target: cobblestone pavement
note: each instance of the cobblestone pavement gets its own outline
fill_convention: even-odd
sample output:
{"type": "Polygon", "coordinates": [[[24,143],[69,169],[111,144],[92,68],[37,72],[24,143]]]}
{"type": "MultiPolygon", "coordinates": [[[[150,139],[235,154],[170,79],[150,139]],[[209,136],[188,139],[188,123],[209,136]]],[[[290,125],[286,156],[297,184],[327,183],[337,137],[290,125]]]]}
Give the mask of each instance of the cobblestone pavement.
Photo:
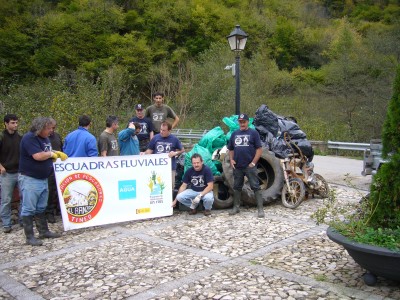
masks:
{"type": "MultiPolygon", "coordinates": [[[[25,246],[23,231],[15,225],[11,234],[0,233],[1,244],[0,255],[0,299],[227,299],[400,299],[400,284],[379,278],[377,286],[367,287],[360,277],[365,271],[357,265],[342,248],[329,240],[325,233],[326,226],[317,226],[309,217],[323,203],[322,199],[309,199],[295,210],[287,209],[277,203],[265,207],[266,219],[256,218],[256,208],[244,208],[238,216],[228,216],[228,210],[213,211],[212,217],[204,217],[201,213],[191,217],[185,212],[175,211],[171,217],[123,223],[65,232],[61,238],[53,240],[45,240],[42,247],[25,246]]],[[[331,185],[340,201],[358,201],[360,194],[348,188],[331,185]]],[[[56,224],[50,224],[51,230],[63,232],[60,218],[56,224]]]]}

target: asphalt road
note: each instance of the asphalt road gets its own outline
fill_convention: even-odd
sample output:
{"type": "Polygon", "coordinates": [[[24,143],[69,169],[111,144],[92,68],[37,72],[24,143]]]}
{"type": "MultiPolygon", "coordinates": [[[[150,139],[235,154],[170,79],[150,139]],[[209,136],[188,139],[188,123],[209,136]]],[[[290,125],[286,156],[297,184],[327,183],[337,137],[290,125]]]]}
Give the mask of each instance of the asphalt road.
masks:
{"type": "Polygon", "coordinates": [[[314,164],[314,172],[319,174],[323,176],[329,183],[334,184],[344,185],[348,186],[355,187],[362,190],[368,190],[371,182],[371,176],[362,176],[361,172],[363,168],[363,161],[361,160],[352,159],[338,156],[314,156],[313,162],[314,164]]]}

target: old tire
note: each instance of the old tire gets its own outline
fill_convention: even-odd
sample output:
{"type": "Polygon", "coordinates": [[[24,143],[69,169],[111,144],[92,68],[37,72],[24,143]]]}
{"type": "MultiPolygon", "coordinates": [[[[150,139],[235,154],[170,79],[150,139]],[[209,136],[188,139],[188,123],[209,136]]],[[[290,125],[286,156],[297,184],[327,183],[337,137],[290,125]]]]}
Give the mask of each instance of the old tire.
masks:
{"type": "Polygon", "coordinates": [[[305,195],[305,186],[301,179],[297,178],[292,178],[289,180],[289,184],[292,191],[290,193],[286,184],[283,186],[281,198],[282,199],[282,203],[285,207],[293,209],[297,208],[301,203],[304,199],[305,195]]]}
{"type": "Polygon", "coordinates": [[[219,176],[215,176],[214,179],[213,191],[214,195],[214,199],[213,208],[220,209],[228,208],[232,207],[233,203],[233,199],[231,195],[229,186],[225,185],[224,180],[223,178],[219,176]]]}
{"type": "Polygon", "coordinates": [[[326,180],[319,174],[315,173],[314,175],[316,182],[316,184],[317,188],[315,189],[316,195],[317,193],[320,198],[327,198],[329,195],[330,189],[328,184],[326,180]]]}
{"type": "MultiPolygon", "coordinates": [[[[275,157],[274,153],[267,150],[268,149],[263,148],[263,153],[257,165],[261,194],[265,204],[270,203],[277,199],[281,194],[284,181],[284,174],[279,159],[275,157]]],[[[224,178],[227,185],[233,190],[233,171],[230,165],[229,155],[226,155],[222,165],[224,178]]],[[[246,204],[256,205],[256,201],[253,193],[247,180],[245,183],[242,192],[242,202],[246,204]]]]}

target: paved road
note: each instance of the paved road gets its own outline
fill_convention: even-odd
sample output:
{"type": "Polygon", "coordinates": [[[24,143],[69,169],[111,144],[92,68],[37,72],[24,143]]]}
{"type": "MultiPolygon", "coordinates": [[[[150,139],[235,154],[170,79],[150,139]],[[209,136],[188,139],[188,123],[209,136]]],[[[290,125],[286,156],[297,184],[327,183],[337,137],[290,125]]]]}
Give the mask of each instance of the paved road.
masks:
{"type": "Polygon", "coordinates": [[[318,173],[324,177],[328,182],[333,184],[348,185],[346,186],[353,185],[362,190],[369,190],[369,186],[371,182],[371,176],[362,176],[361,173],[363,166],[362,160],[351,159],[337,156],[314,156],[313,163],[314,161],[314,172],[318,173]]]}

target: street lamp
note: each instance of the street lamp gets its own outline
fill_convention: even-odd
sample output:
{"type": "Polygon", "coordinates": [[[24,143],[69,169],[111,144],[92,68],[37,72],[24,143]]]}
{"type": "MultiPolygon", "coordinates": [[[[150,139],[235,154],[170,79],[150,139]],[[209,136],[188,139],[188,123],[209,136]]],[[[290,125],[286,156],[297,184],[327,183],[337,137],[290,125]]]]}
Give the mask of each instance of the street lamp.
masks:
{"type": "Polygon", "coordinates": [[[240,25],[236,25],[234,30],[227,37],[231,50],[236,52],[235,75],[236,87],[235,110],[235,114],[238,115],[240,114],[240,53],[245,47],[247,40],[248,35],[240,28],[240,25]]]}

